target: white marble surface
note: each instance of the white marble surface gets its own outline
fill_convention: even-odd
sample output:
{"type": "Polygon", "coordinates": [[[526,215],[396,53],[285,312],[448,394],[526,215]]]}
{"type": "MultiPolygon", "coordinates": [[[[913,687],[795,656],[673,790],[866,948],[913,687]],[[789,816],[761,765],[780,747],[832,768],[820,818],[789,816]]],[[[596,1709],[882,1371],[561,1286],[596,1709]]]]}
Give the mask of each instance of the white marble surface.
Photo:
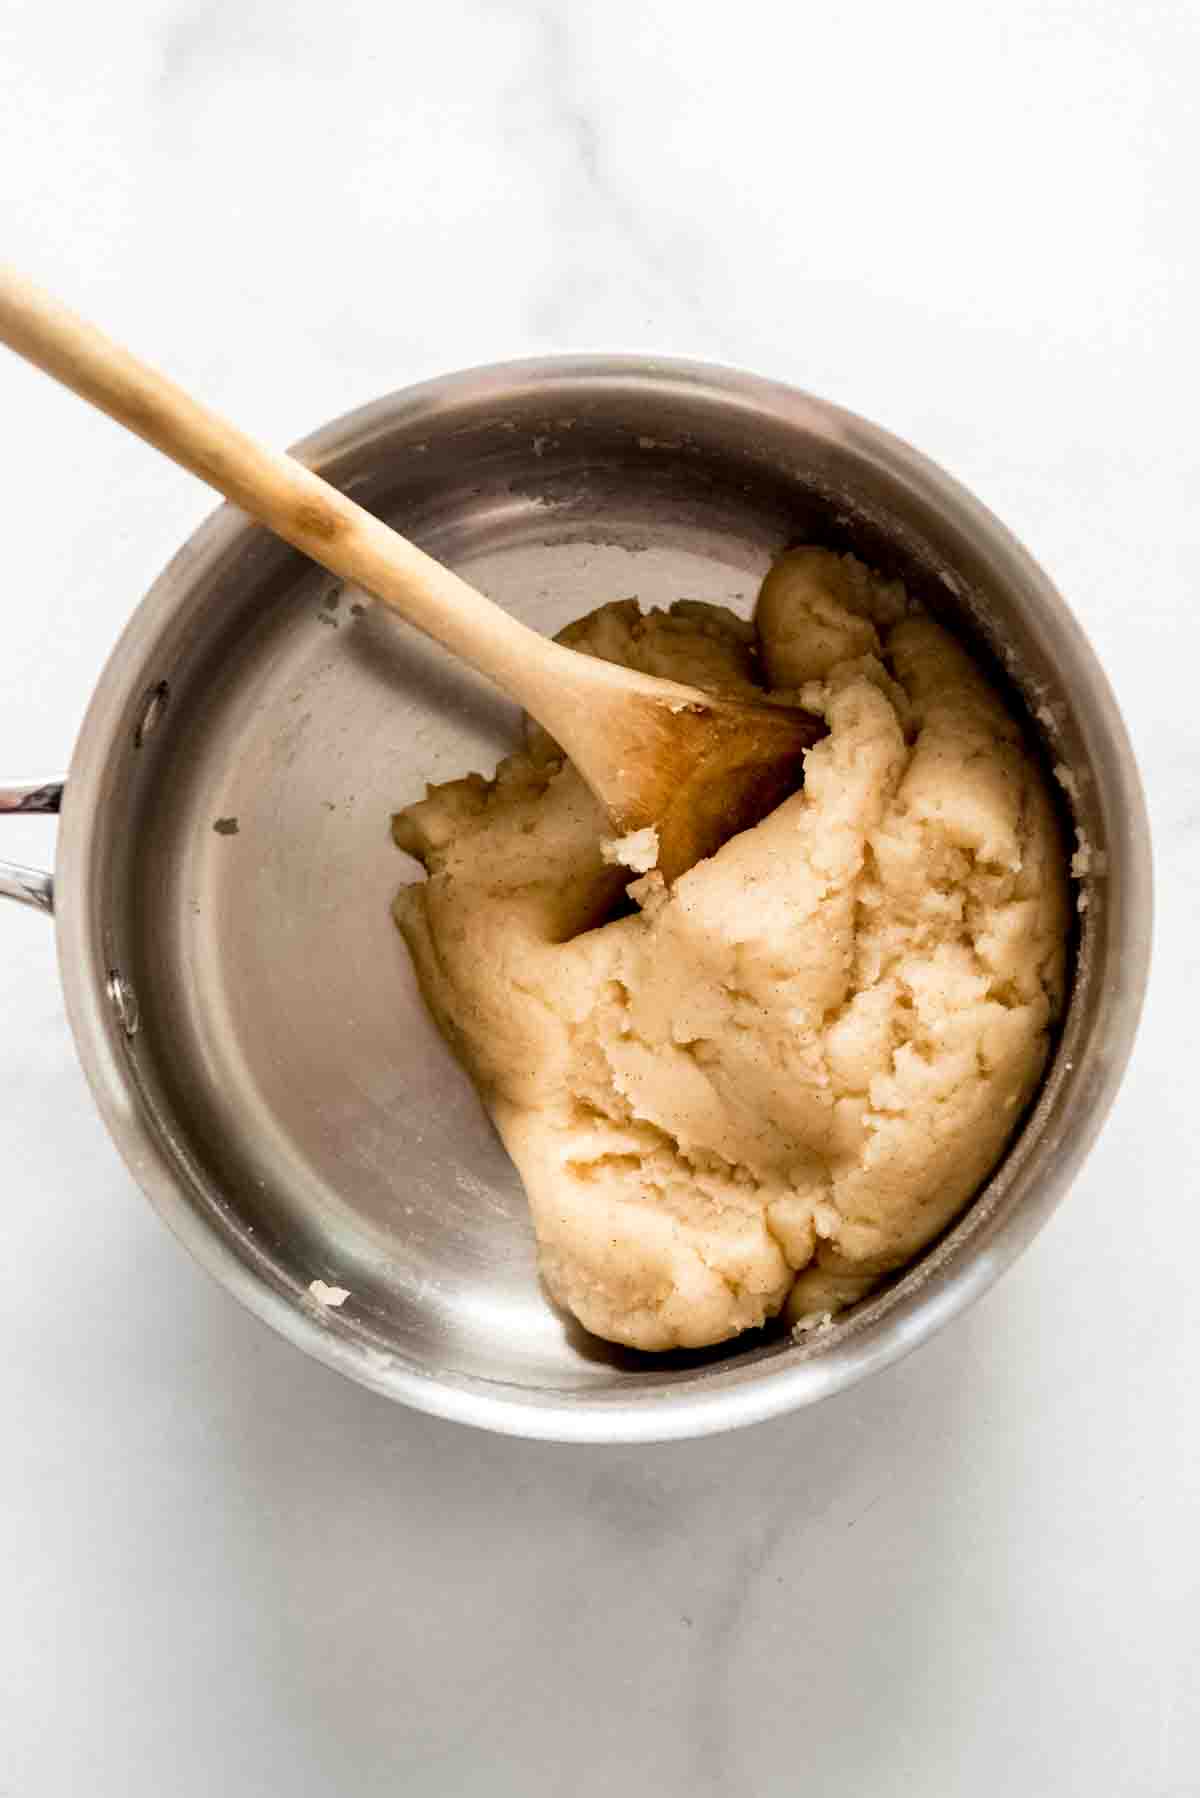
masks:
{"type": "MultiPolygon", "coordinates": [[[[507,354],[584,347],[692,353],[790,378],[873,415],[942,460],[1008,520],[1062,583],[1113,676],[1143,765],[1158,840],[1157,978],[1123,1097],[1072,1196],[1028,1256],[976,1312],[900,1368],[816,1412],[726,1439],[649,1450],[579,1451],[490,1439],[394,1409],[308,1362],[249,1319],[186,1260],[132,1186],[93,1113],[67,1037],[45,921],[11,906],[0,919],[0,1293],[2,1301],[0,1792],[54,1798],[558,1794],[827,1794],[1181,1798],[1200,1782],[1198,1671],[1200,1116],[1194,1072],[1200,837],[1197,368],[1200,19],[1192,0],[1031,0],[706,8],[691,0],[441,0],[435,5],[269,0],[111,0],[101,8],[9,0],[0,5],[0,203],[6,252],[272,440],[283,443],[366,398],[430,373],[507,354]]],[[[61,770],[99,665],[140,593],[211,502],[195,484],[7,358],[0,372],[7,455],[0,765],[12,774],[61,770]]],[[[4,822],[5,855],[49,854],[50,826],[4,822]]]]}

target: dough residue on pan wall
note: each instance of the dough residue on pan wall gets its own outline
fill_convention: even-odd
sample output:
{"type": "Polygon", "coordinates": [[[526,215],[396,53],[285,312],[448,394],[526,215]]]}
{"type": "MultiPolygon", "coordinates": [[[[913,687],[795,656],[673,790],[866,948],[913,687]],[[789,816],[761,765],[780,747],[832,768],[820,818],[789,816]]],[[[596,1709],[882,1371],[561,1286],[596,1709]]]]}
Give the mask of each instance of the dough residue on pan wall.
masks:
{"type": "Polygon", "coordinates": [[[715,1344],[786,1310],[796,1324],[822,1322],[916,1255],[959,1211],[995,1165],[1037,1087],[1063,995],[1068,896],[1064,852],[1046,786],[1014,720],[962,646],[855,558],[808,548],[782,557],[763,583],[753,627],[722,608],[687,601],[644,617],[633,600],[606,605],[561,635],[576,649],[725,694],[785,693],[826,719],[829,734],[807,754],[804,788],[667,889],[658,873],[613,864],[610,825],[583,783],[540,728],[487,780],[476,774],[435,788],[394,820],[396,843],[423,862],[429,878],[400,892],[395,909],[431,1011],[478,1087],[527,1189],[547,1289],[595,1334],[648,1351],[715,1344]],[[639,909],[613,918],[627,890],[639,909]]]}

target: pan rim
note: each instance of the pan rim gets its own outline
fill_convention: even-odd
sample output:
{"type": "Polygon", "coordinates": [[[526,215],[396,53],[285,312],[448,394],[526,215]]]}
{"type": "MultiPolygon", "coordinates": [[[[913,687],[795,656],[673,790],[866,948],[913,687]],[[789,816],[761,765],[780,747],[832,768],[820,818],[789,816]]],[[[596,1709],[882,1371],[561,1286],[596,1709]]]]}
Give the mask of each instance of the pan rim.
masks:
{"type": "Polygon", "coordinates": [[[81,726],[67,779],[56,863],[56,935],[68,1018],[94,1099],[123,1159],[161,1217],[201,1265],[255,1316],[326,1366],[383,1395],[434,1415],[520,1437],[582,1443],[641,1443],[701,1436],[767,1420],[829,1396],[901,1359],[982,1296],[1036,1235],[1061,1199],[1098,1134],[1124,1073],[1142,1007],[1149,966],[1152,894],[1149,824],[1132,748],[1106,676],[1072,613],[1043,571],[995,517],[944,470],[880,427],[812,394],[737,369],[679,359],[623,355],[531,358],[468,369],[399,390],[341,416],[303,439],[291,452],[318,469],[406,418],[442,425],[455,408],[491,396],[510,405],[534,391],[547,397],[601,390],[668,390],[819,430],[898,473],[928,503],[983,539],[1025,589],[1087,692],[1122,828],[1126,896],[1108,952],[1120,984],[1109,1005],[1102,1066],[1090,1084],[1090,1103],[1063,1124],[1053,1161],[1035,1185],[970,1229],[973,1206],[940,1245],[863,1312],[853,1328],[826,1348],[811,1343],[780,1350],[762,1364],[725,1364],[680,1391],[524,1388],[467,1375],[429,1372],[397,1356],[384,1358],[256,1273],[181,1191],[179,1169],[140,1112],[123,1039],[107,998],[103,930],[92,879],[114,781],[113,734],[145,681],[154,643],[191,585],[255,527],[229,504],[216,509],[174,556],[135,611],[108,659],[81,726]]]}

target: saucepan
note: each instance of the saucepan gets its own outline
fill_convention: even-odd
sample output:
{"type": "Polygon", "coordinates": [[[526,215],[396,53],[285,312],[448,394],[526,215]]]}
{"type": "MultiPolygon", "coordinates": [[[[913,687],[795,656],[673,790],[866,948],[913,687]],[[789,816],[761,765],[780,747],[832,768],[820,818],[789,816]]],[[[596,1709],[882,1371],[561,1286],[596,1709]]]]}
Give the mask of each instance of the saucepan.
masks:
{"type": "Polygon", "coordinates": [[[226,505],[177,554],[135,613],[99,681],[64,782],[7,785],[0,810],[62,810],[54,874],[0,867],[0,892],[53,913],[67,1009],[85,1072],[112,1137],[151,1201],[198,1260],[249,1309],[306,1352],[382,1394],[430,1412],[512,1434],[575,1441],[650,1441],[719,1431],[817,1401],[897,1359],[978,1298],[1032,1238],[1072,1180],[1115,1094],[1130,1050],[1147,976],[1151,907],[1149,829],[1133,753],[1107,681],[1078,624],[1046,576],[983,505],[905,443],[831,404],[745,373],[674,361],[575,357],[516,363],[451,375],[380,400],[318,431],[294,453],[531,624],[549,633],[603,600],[636,595],[646,606],[689,596],[747,609],[770,558],[798,540],[852,549],[908,586],[989,660],[1058,781],[1066,827],[1087,846],[1069,1004],[1043,1089],[1004,1161],[955,1226],[885,1289],[803,1343],[779,1328],[706,1353],[640,1356],[593,1341],[553,1308],[540,1289],[522,1190],[473,1093],[427,1016],[388,907],[398,885],[417,876],[389,840],[389,816],[432,782],[491,765],[517,735],[518,716],[464,669],[226,505]]]}

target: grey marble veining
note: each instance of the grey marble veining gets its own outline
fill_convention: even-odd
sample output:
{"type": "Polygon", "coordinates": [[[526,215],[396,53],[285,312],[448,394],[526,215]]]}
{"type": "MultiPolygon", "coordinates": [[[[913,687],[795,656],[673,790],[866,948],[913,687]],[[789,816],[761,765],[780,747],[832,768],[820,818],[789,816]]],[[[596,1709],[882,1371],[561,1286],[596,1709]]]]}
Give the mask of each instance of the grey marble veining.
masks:
{"type": "MultiPolygon", "coordinates": [[[[1200,1715],[1194,1660],[1200,1470],[1197,1169],[1200,1133],[1192,1072],[1200,883],[1200,723],[1195,702],[1200,463],[1190,414],[1200,251],[1194,220],[1200,18],[1183,0],[1140,11],[1097,0],[975,9],[935,0],[782,10],[758,0],[716,13],[679,0],[444,0],[434,6],[275,0],[124,0],[82,11],[12,0],[0,10],[0,182],[6,253],[274,442],[408,380],[508,354],[592,347],[711,356],[811,386],[888,424],[952,468],[1018,531],[1063,587],[1112,674],[1147,780],[1158,851],[1157,975],[1124,1094],[1073,1195],[1029,1255],[977,1311],[907,1363],[820,1410],[727,1439],[646,1450],[576,1450],[490,1439],[387,1407],[270,1338],[190,1265],[138,1196],[93,1115],[61,1011],[50,930],[31,912],[0,914],[0,1192],[5,1603],[0,1608],[0,1790],[43,1797],[433,1795],[856,1793],[876,1797],[1182,1798],[1196,1789],[1200,1715]]],[[[10,442],[0,695],[0,764],[13,775],[61,770],[102,660],[140,593],[211,502],[194,484],[28,371],[0,358],[0,407],[10,442]]],[[[50,821],[5,821],[3,856],[35,862],[51,852],[50,821]]]]}

